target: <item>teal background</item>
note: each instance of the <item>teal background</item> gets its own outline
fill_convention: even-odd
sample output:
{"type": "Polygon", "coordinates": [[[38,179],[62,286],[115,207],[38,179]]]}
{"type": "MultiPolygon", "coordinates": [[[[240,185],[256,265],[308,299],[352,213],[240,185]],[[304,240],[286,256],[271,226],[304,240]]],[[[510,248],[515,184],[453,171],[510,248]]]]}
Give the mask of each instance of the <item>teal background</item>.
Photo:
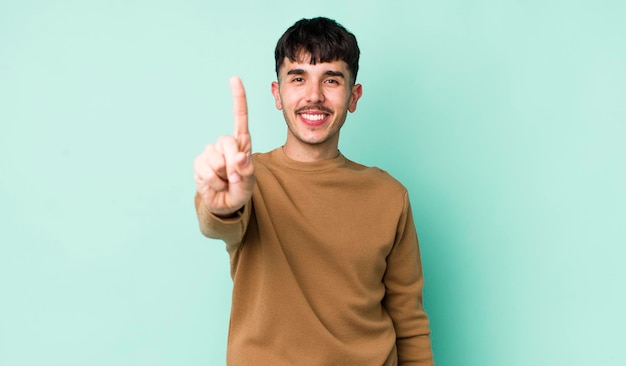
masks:
{"type": "Polygon", "coordinates": [[[231,1],[2,1],[0,12],[0,365],[224,365],[231,287],[227,255],[222,243],[201,237],[193,209],[192,160],[206,144],[233,130],[228,77],[240,74],[247,89],[254,151],[266,151],[285,142],[284,120],[273,104],[269,83],[274,80],[273,47],[284,30],[300,18],[323,15],[335,18],[356,34],[363,52],[359,77],[365,93],[342,133],[341,151],[351,159],[388,170],[409,188],[421,244],[426,282],[425,305],[431,317],[436,363],[441,366],[624,365],[625,280],[626,159],[626,4],[622,1],[347,1],[291,2],[231,1]]]}

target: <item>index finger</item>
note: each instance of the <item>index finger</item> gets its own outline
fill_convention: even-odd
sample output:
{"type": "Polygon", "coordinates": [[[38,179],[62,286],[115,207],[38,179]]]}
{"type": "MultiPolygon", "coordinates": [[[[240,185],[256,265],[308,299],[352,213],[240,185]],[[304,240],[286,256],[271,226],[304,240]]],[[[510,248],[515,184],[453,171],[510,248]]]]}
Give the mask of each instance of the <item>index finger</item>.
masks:
{"type": "Polygon", "coordinates": [[[248,117],[246,96],[242,81],[239,77],[234,76],[230,79],[230,83],[233,100],[234,126],[234,134],[235,138],[243,134],[248,134],[248,117]]]}

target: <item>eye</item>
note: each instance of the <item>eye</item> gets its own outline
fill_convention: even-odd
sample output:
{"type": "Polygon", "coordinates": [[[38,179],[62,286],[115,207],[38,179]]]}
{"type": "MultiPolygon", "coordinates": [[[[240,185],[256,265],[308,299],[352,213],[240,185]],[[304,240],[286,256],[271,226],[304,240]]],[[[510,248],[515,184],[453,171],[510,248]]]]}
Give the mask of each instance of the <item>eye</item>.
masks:
{"type": "Polygon", "coordinates": [[[296,77],[292,79],[292,82],[299,83],[303,82],[305,80],[301,77],[296,77]]]}
{"type": "Polygon", "coordinates": [[[331,79],[327,79],[324,81],[325,83],[330,85],[331,86],[337,86],[341,85],[341,81],[337,79],[333,78],[329,78],[331,79]]]}

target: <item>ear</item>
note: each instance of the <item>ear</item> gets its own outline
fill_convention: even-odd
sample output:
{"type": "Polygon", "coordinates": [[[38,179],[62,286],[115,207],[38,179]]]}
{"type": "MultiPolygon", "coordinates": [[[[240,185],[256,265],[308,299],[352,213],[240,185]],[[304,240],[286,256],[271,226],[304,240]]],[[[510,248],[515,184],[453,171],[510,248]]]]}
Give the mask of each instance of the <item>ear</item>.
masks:
{"type": "Polygon", "coordinates": [[[280,97],[280,90],[279,83],[275,81],[271,83],[271,91],[275,99],[275,105],[278,110],[282,110],[282,103],[280,97]]]}
{"type": "Polygon", "coordinates": [[[362,95],[362,85],[360,84],[355,84],[352,88],[350,99],[348,107],[349,112],[353,113],[356,109],[358,100],[359,100],[362,95]]]}

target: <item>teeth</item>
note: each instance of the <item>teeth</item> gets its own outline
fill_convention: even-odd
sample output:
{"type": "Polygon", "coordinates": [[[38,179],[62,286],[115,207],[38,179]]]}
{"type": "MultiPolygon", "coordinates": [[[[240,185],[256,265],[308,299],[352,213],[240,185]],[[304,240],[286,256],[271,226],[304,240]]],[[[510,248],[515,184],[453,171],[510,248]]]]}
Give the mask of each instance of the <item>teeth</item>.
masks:
{"type": "Polygon", "coordinates": [[[302,117],[308,120],[317,121],[321,120],[326,116],[323,114],[302,114],[302,117]]]}

